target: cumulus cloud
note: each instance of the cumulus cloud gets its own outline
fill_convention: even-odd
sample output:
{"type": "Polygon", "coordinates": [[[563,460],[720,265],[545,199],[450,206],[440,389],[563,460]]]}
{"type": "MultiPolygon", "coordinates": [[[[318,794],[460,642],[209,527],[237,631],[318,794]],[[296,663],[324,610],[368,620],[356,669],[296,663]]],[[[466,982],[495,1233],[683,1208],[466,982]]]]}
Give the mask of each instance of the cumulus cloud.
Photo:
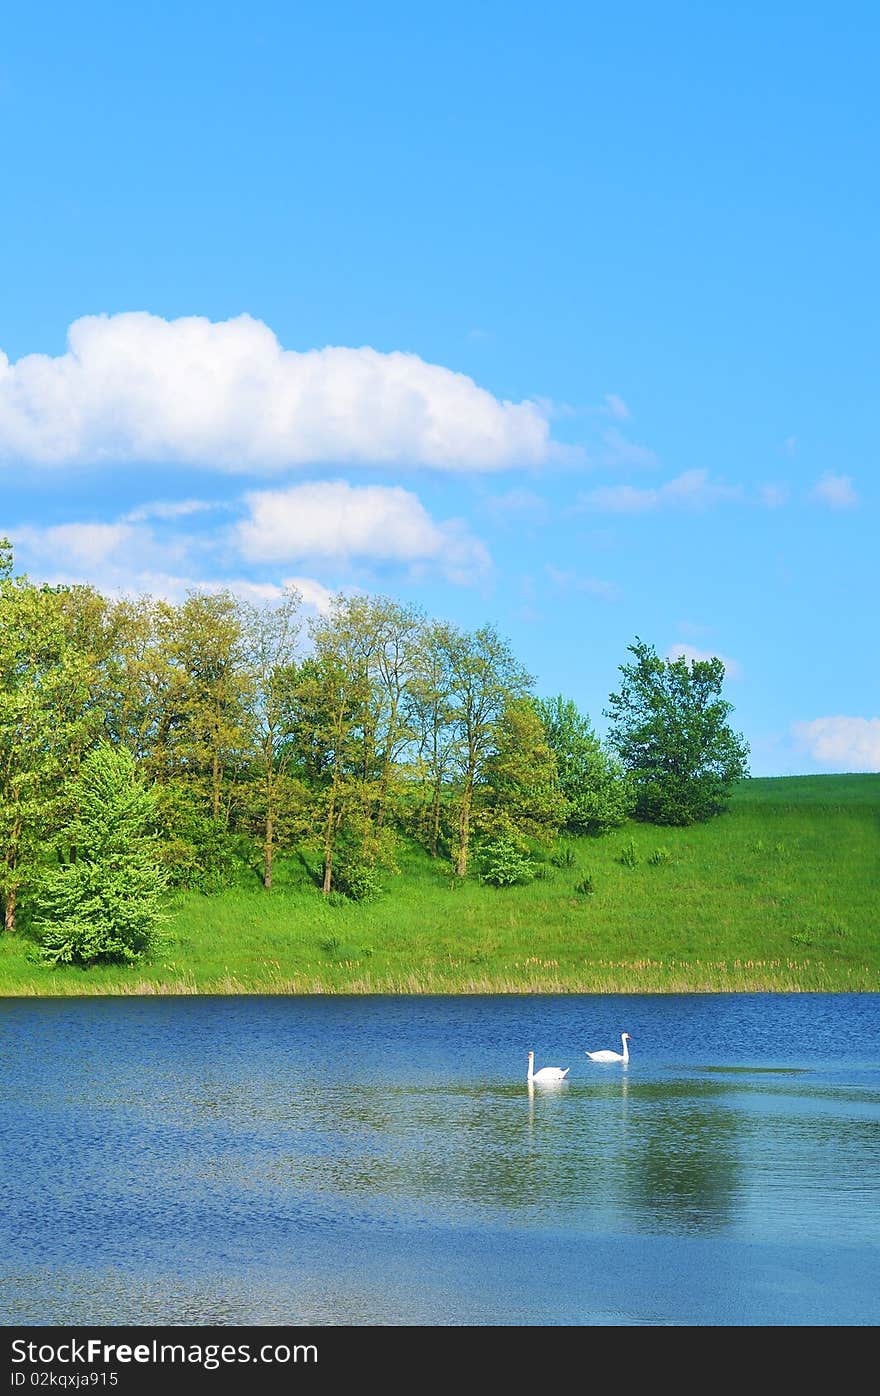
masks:
{"type": "Polygon", "coordinates": [[[593,511],[624,513],[648,512],[668,506],[700,509],[721,501],[733,500],[741,497],[741,489],[710,480],[707,470],[691,470],[655,488],[639,488],[628,485],[601,487],[580,495],[580,507],[593,511]]]}
{"type": "Polygon", "coordinates": [[[336,594],[314,579],[306,577],[292,577],[285,579],[285,585],[295,588],[300,594],[304,604],[321,614],[327,614],[332,608],[336,594]]]}
{"type": "Polygon", "coordinates": [[[820,718],[793,724],[792,730],[796,738],[818,763],[831,766],[840,771],[880,772],[880,718],[867,718],[842,716],[820,718]]]}
{"type": "Polygon", "coordinates": [[[489,559],[484,546],[456,521],[434,522],[415,494],[398,487],[374,486],[355,487],[344,481],[308,483],[278,490],[254,491],[245,497],[251,514],[236,527],[237,542],[245,558],[259,562],[316,558],[337,559],[362,558],[380,562],[394,561],[406,564],[437,564],[454,580],[465,580],[488,569],[489,559]]]}
{"type": "Polygon", "coordinates": [[[853,487],[851,477],[842,475],[837,475],[831,472],[826,472],[818,481],[811,492],[810,497],[813,501],[834,509],[844,509],[854,507],[858,502],[858,496],[853,487]]]}
{"type": "Polygon", "coordinates": [[[183,600],[190,591],[211,592],[226,590],[253,604],[280,602],[286,587],[293,587],[300,593],[304,608],[323,613],[331,608],[335,594],[319,581],[307,576],[285,577],[275,582],[217,572],[224,559],[213,556],[210,545],[206,548],[185,537],[172,540],[157,539],[150,529],[126,523],[78,523],[39,528],[29,526],[10,530],[17,559],[35,580],[52,585],[90,584],[107,596],[150,595],[175,603],[183,600]],[[205,568],[215,574],[206,578],[205,568]]]}
{"type": "Polygon", "coordinates": [[[12,363],[0,352],[0,461],[49,465],[172,462],[239,472],[266,472],[315,463],[422,465],[455,471],[496,469],[543,462],[554,454],[546,413],[535,403],[499,400],[465,375],[404,352],[381,353],[371,348],[328,347],[300,352],[283,349],[269,326],[247,315],[216,323],[200,316],[169,320],[143,312],[81,317],[69,327],[67,352],[56,357],[33,353],[12,363]]]}
{"type": "Polygon", "coordinates": [[[672,660],[683,658],[690,662],[697,661],[704,661],[714,658],[720,659],[725,669],[725,677],[732,679],[742,679],[742,669],[740,664],[735,660],[711,650],[703,650],[686,643],[675,643],[666,650],[666,658],[672,660]]]}

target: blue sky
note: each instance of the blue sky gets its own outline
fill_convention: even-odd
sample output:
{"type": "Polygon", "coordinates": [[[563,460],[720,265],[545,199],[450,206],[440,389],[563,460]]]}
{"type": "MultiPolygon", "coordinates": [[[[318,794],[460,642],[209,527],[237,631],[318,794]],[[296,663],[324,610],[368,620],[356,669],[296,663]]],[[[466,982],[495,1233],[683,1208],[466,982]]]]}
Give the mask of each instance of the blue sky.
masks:
{"type": "Polygon", "coordinates": [[[880,768],[880,693],[877,646],[877,48],[880,15],[873,4],[480,4],[152,4],[38,4],[7,18],[0,61],[4,159],[0,214],[0,525],[31,575],[182,597],[190,585],[228,585],[268,600],[291,578],[314,608],[340,587],[392,594],[467,627],[492,620],[537,677],[539,692],[571,695],[597,724],[636,634],[664,652],[719,653],[729,665],[726,689],[758,774],[880,768]]]}

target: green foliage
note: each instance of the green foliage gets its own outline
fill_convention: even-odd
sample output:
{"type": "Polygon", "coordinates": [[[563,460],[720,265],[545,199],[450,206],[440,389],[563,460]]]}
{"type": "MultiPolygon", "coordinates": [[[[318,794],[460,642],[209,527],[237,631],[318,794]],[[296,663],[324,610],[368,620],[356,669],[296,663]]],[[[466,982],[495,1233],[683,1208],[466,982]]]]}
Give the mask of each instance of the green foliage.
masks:
{"type": "MultiPolygon", "coordinates": [[[[210,897],[180,891],[170,904],[169,935],[149,958],[133,965],[97,963],[85,975],[27,961],[30,942],[23,934],[0,936],[0,994],[165,993],[454,993],[766,991],[875,992],[880,988],[880,940],[877,935],[876,886],[880,775],[753,779],[734,790],[729,818],[668,832],[674,863],[666,870],[644,866],[657,841],[646,829],[633,829],[643,864],[633,872],[618,864],[619,850],[630,834],[606,839],[572,839],[575,872],[501,891],[474,878],[461,879],[413,841],[400,848],[401,873],[376,902],[356,904],[341,896],[323,898],[298,853],[278,856],[276,894],[267,897],[255,878],[210,897]],[[762,838],[768,846],[783,840],[791,854],[786,862],[756,856],[753,845],[762,838]],[[588,870],[597,890],[591,899],[572,890],[588,870]],[[329,956],[317,949],[321,938],[336,934],[340,952],[329,956]],[[791,933],[811,935],[815,945],[801,950],[791,933]],[[373,948],[355,962],[351,946],[373,948]]],[[[307,854],[314,874],[320,866],[320,848],[307,854]]]]}
{"type": "Polygon", "coordinates": [[[661,660],[652,647],[638,639],[629,648],[635,662],[620,666],[623,679],[619,693],[610,695],[607,715],[611,720],[609,738],[636,785],[635,817],[658,824],[683,825],[705,820],[727,808],[732,787],[747,774],[748,747],[727,722],[733,706],[720,697],[725,668],[721,660],[661,660]]]}
{"type": "Polygon", "coordinates": [[[101,745],[86,759],[72,789],[77,814],[65,835],[73,857],[66,864],[43,872],[38,885],[36,929],[46,963],[90,966],[99,962],[130,963],[142,957],[156,942],[166,877],[156,863],[154,834],[155,797],[138,779],[133,759],[126,749],[101,745]]]}
{"type": "Polygon", "coordinates": [[[532,861],[519,843],[513,837],[502,835],[484,842],[481,848],[481,881],[496,887],[509,887],[530,882],[534,879],[535,871],[532,861]]]}
{"type": "Polygon", "coordinates": [[[333,867],[335,889],[348,899],[355,902],[365,902],[373,900],[381,895],[383,891],[378,868],[349,850],[338,854],[333,867]]]}
{"type": "Polygon", "coordinates": [[[175,781],[155,789],[155,817],[157,832],[156,857],[167,876],[169,886],[212,893],[233,885],[249,874],[256,853],[249,840],[230,831],[225,821],[213,817],[196,787],[181,781],[175,781]]]}
{"type": "Polygon", "coordinates": [[[534,706],[542,721],[547,742],[556,759],[559,784],[566,801],[565,828],[573,833],[598,836],[622,825],[634,809],[634,786],[620,762],[603,748],[588,719],[580,713],[574,702],[559,695],[550,699],[537,700],[534,706]]]}
{"type": "Polygon", "coordinates": [[[591,896],[595,894],[595,887],[593,875],[587,875],[575,885],[574,890],[577,894],[584,896],[591,896]]]}
{"type": "Polygon", "coordinates": [[[496,724],[494,748],[485,766],[486,798],[490,816],[482,822],[490,828],[494,824],[544,843],[554,839],[566,816],[567,804],[558,779],[556,759],[547,742],[541,718],[533,701],[527,697],[513,697],[506,704],[496,724]]]}
{"type": "Polygon", "coordinates": [[[551,855],[550,860],[555,867],[562,869],[567,869],[573,866],[575,859],[575,853],[570,843],[566,842],[560,845],[551,855]]]}

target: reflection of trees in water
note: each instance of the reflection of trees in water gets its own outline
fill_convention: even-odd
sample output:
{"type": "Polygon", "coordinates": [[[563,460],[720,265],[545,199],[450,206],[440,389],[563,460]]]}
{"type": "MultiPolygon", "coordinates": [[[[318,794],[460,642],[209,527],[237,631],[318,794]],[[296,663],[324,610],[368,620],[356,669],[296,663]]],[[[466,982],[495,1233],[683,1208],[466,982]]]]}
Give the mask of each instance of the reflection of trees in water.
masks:
{"type": "Polygon", "coordinates": [[[287,1150],[274,1151],[262,1173],[267,1182],[351,1200],[429,1203],[441,1214],[460,1205],[475,1204],[562,1222],[603,1212],[609,1217],[630,1216],[634,1227],[713,1232],[729,1225],[742,1184],[735,1111],[720,1103],[726,1088],[693,1081],[639,1082],[617,1070],[597,1082],[567,1081],[556,1087],[418,1087],[383,1090],[372,1086],[304,1111],[287,1150]]]}
{"type": "Polygon", "coordinates": [[[735,1112],[709,1099],[682,1098],[677,1091],[671,1101],[657,1100],[639,1114],[637,1136],[622,1173],[622,1200],[643,1227],[693,1231],[714,1232],[725,1229],[733,1218],[737,1197],[743,1186],[735,1112]]]}

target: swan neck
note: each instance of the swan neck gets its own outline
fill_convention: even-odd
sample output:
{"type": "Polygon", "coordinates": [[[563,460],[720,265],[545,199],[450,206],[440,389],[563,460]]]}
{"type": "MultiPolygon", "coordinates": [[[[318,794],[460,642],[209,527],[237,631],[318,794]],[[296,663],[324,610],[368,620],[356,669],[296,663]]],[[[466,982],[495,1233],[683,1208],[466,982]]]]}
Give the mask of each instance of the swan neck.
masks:
{"type": "Polygon", "coordinates": [[[623,1049],[622,1056],[622,1061],[627,1062],[629,1058],[628,1047],[628,1043],[626,1037],[622,1037],[622,1045],[623,1049]]]}

